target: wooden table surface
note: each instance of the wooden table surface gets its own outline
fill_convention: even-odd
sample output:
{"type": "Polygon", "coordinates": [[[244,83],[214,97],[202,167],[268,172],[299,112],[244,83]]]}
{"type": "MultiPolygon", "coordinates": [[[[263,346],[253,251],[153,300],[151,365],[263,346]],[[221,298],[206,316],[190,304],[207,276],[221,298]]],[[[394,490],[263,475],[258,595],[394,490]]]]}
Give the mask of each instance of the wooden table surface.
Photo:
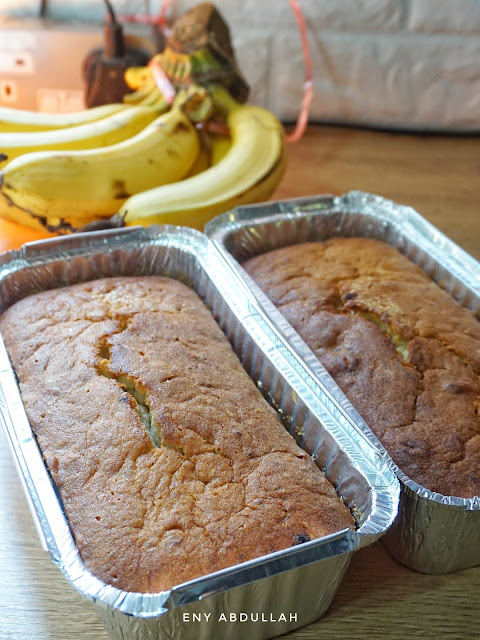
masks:
{"type": "MultiPolygon", "coordinates": [[[[369,191],[413,207],[476,258],[480,260],[480,138],[407,135],[332,127],[310,127],[306,136],[298,143],[289,146],[289,166],[285,177],[275,197],[286,198],[325,193],[340,194],[353,189],[369,191]]],[[[444,576],[430,576],[417,573],[396,563],[379,542],[356,553],[329,612],[319,621],[285,636],[289,640],[323,639],[328,640],[383,640],[442,639],[468,640],[480,637],[480,567],[444,576]]],[[[15,469],[5,436],[0,429],[0,466],[2,477],[0,484],[0,640],[107,640],[108,636],[97,618],[93,606],[75,593],[41,547],[15,469]]]]}

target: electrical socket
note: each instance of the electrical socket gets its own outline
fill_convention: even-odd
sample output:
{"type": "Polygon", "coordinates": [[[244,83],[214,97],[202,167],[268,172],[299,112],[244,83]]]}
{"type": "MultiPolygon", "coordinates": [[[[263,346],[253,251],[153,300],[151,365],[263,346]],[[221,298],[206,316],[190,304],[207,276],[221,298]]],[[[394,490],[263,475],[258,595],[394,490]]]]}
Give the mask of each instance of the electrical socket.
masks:
{"type": "Polygon", "coordinates": [[[2,102],[9,106],[14,106],[18,99],[18,92],[17,83],[13,80],[0,80],[0,102],[2,102]]]}
{"type": "Polygon", "coordinates": [[[30,74],[34,73],[33,57],[30,53],[20,52],[0,51],[0,74],[30,74]]]}
{"type": "MultiPolygon", "coordinates": [[[[91,50],[103,46],[103,24],[66,22],[60,22],[47,19],[2,19],[0,23],[0,105],[35,110],[46,110],[69,111],[83,108],[83,83],[81,71],[82,61],[91,50]]],[[[153,54],[155,53],[153,41],[150,36],[150,26],[133,24],[124,26],[126,45],[140,47],[153,54]]]]}

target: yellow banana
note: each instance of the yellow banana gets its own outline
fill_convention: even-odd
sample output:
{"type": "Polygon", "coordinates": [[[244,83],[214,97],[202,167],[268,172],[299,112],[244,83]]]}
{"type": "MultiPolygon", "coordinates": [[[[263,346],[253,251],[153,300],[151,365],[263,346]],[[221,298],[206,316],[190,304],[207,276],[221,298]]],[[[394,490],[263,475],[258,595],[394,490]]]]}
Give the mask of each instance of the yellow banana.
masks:
{"type": "Polygon", "coordinates": [[[101,119],[127,109],[127,105],[120,103],[114,103],[83,110],[78,112],[57,114],[23,110],[5,107],[0,107],[0,133],[30,131],[45,131],[53,129],[76,126],[101,119]]]}
{"type": "Polygon", "coordinates": [[[119,216],[127,226],[172,223],[203,229],[204,224],[214,216],[236,206],[265,200],[269,198],[282,178],[286,164],[286,156],[283,127],[274,115],[262,107],[229,104],[228,124],[231,134],[231,147],[217,164],[198,174],[178,182],[139,193],[129,198],[119,210],[119,216]]]}
{"type": "Polygon", "coordinates": [[[169,107],[169,106],[162,93],[159,88],[155,85],[147,95],[143,99],[138,102],[139,105],[150,106],[155,106],[162,111],[166,111],[169,107]]]}
{"type": "Polygon", "coordinates": [[[141,67],[129,67],[125,70],[124,74],[124,78],[127,85],[130,89],[134,90],[138,90],[145,82],[148,78],[152,77],[152,73],[150,67],[146,66],[141,67]]]}
{"type": "Polygon", "coordinates": [[[185,177],[186,178],[196,175],[204,171],[209,168],[210,164],[210,154],[208,150],[205,146],[201,145],[199,151],[195,160],[190,169],[187,173],[185,177]]]}
{"type": "Polygon", "coordinates": [[[231,140],[229,136],[227,136],[215,133],[209,133],[205,140],[202,141],[202,137],[200,135],[201,146],[200,150],[195,161],[184,179],[198,174],[206,170],[221,161],[231,147],[231,140]]]}
{"type": "Polygon", "coordinates": [[[190,121],[179,109],[173,109],[155,120],[139,133],[125,141],[105,148],[79,151],[39,152],[24,155],[9,163],[0,174],[0,215],[31,227],[62,233],[73,231],[86,224],[113,215],[121,203],[131,195],[160,185],[181,180],[191,167],[199,150],[198,134],[190,121]]]}
{"type": "Polygon", "coordinates": [[[45,131],[10,133],[0,133],[0,165],[3,159],[9,162],[23,154],[36,151],[57,150],[80,150],[108,146],[115,144],[136,134],[144,128],[159,115],[158,110],[144,106],[133,106],[96,121],[72,127],[55,130],[45,131]]]}
{"type": "MultiPolygon", "coordinates": [[[[158,112],[158,114],[164,113],[170,109],[171,108],[167,101],[165,99],[163,95],[159,89],[159,93],[157,99],[152,102],[150,106],[158,112]]],[[[142,101],[141,105],[145,104],[142,101]]]]}
{"type": "Polygon", "coordinates": [[[151,76],[135,91],[131,93],[125,94],[123,97],[123,102],[126,104],[139,104],[143,100],[144,100],[150,95],[152,91],[159,90],[152,76],[151,76]]]}
{"type": "Polygon", "coordinates": [[[214,165],[218,164],[225,156],[230,149],[232,144],[231,138],[227,136],[215,133],[210,135],[211,141],[211,164],[214,165]]]}

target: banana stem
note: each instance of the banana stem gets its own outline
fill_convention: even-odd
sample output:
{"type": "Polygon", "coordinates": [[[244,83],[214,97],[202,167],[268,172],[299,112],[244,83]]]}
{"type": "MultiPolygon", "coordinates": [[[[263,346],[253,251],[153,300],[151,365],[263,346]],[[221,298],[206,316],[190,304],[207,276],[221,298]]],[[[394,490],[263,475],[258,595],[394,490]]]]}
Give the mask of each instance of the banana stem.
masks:
{"type": "Polygon", "coordinates": [[[217,109],[225,115],[227,115],[233,111],[241,106],[241,104],[233,98],[229,91],[223,85],[219,84],[215,84],[208,87],[210,94],[211,92],[212,99],[217,109]]]}

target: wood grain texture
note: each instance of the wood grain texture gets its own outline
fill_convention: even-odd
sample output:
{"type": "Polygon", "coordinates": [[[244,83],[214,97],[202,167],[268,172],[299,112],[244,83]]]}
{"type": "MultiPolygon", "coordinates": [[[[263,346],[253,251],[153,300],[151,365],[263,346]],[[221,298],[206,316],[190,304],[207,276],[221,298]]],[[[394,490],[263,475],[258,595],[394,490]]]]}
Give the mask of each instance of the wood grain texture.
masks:
{"type": "Polygon", "coordinates": [[[480,260],[480,137],[461,137],[405,134],[336,127],[310,127],[306,136],[297,143],[288,146],[289,158],[286,175],[274,196],[279,199],[326,193],[338,195],[354,189],[377,194],[413,208],[476,258],[480,260]]]}
{"type": "MultiPolygon", "coordinates": [[[[334,127],[311,127],[303,140],[289,147],[289,163],[286,176],[274,197],[287,198],[326,193],[340,194],[352,189],[370,191],[413,207],[476,258],[480,260],[480,139],[473,137],[450,137],[397,134],[334,127]]],[[[419,574],[396,563],[380,542],[356,553],[329,612],[319,621],[285,636],[289,640],[377,640],[410,640],[423,639],[472,640],[479,637],[480,611],[480,567],[445,576],[431,576],[419,574]]],[[[2,474],[0,485],[0,640],[107,640],[107,635],[97,617],[93,606],[72,589],[41,547],[15,468],[5,435],[0,430],[0,467],[2,474]]]]}

